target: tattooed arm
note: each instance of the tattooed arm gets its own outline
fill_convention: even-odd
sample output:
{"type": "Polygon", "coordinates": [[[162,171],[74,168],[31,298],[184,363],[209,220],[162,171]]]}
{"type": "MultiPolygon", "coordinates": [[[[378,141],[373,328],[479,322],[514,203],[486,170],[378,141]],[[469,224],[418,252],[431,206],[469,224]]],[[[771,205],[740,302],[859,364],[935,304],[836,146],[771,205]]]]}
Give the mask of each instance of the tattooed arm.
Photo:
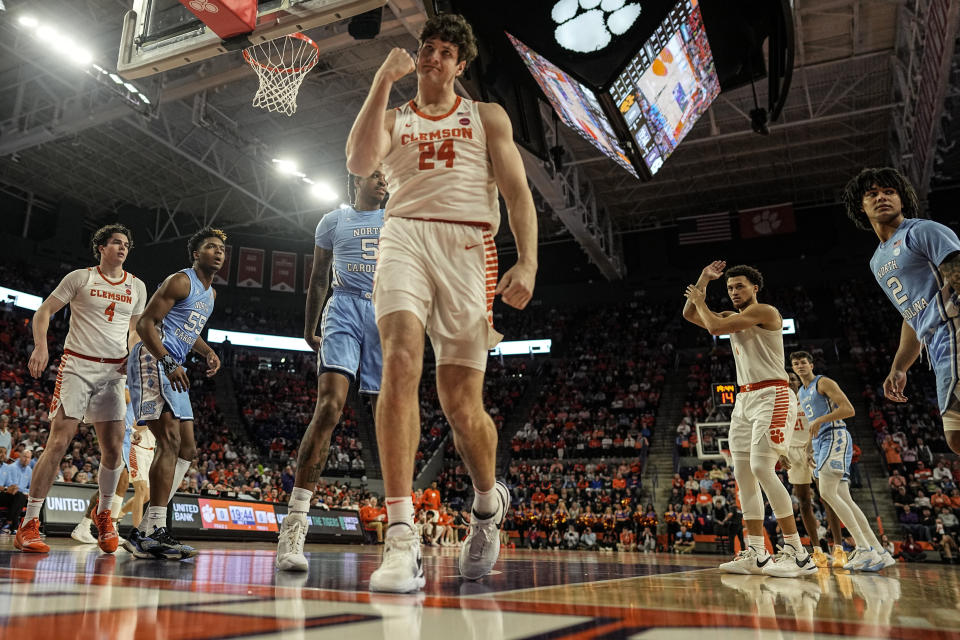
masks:
{"type": "Polygon", "coordinates": [[[945,280],[951,287],[955,295],[960,296],[960,252],[953,252],[941,263],[939,268],[942,275],[945,280]]]}

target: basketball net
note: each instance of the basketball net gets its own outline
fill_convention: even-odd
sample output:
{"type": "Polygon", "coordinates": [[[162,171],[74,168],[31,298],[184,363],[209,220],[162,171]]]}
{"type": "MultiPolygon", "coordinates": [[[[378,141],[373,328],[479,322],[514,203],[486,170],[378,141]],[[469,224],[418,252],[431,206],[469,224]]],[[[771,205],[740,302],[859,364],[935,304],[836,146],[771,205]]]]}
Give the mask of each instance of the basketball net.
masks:
{"type": "Polygon", "coordinates": [[[289,116],[296,112],[297,106],[296,100],[300,86],[305,76],[316,64],[319,58],[319,47],[313,40],[301,33],[295,33],[246,48],[243,52],[244,59],[257,74],[259,81],[259,88],[252,101],[253,106],[272,112],[280,112],[289,116]]]}

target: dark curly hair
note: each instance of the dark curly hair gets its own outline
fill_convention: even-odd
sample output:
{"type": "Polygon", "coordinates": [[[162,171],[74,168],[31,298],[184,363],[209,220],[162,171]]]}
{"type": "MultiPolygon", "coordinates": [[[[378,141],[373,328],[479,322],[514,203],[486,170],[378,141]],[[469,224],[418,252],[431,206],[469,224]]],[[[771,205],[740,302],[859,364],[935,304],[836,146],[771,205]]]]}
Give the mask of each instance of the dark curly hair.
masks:
{"type": "Polygon", "coordinates": [[[188,242],[188,254],[190,261],[194,260],[193,253],[198,250],[205,239],[212,237],[218,237],[221,241],[226,242],[227,236],[223,230],[217,228],[213,228],[208,226],[201,229],[191,236],[188,242]]]}
{"type": "Polygon", "coordinates": [[[845,208],[847,215],[859,229],[873,229],[863,208],[863,197],[867,190],[875,184],[881,187],[887,187],[896,189],[901,199],[903,216],[907,218],[913,218],[918,216],[920,209],[919,201],[916,192],[906,177],[894,168],[886,167],[882,168],[865,168],[856,176],[847,182],[841,195],[841,200],[845,208]]]}
{"type": "Polygon", "coordinates": [[[100,257],[99,247],[104,246],[108,243],[114,233],[124,234],[127,238],[129,242],[129,249],[132,249],[134,245],[132,235],[129,229],[125,226],[119,223],[113,223],[102,227],[95,231],[91,238],[91,246],[93,253],[95,259],[99,261],[100,257]]]}
{"type": "Polygon", "coordinates": [[[725,275],[727,279],[732,277],[743,276],[752,284],[758,286],[758,292],[763,290],[764,283],[762,274],[756,268],[746,265],[738,265],[727,269],[725,275]]]}
{"type": "Polygon", "coordinates": [[[418,51],[429,38],[436,37],[443,41],[456,45],[458,50],[458,63],[466,60],[466,67],[478,56],[477,44],[472,27],[461,14],[444,13],[435,16],[426,21],[420,33],[418,51]]]}

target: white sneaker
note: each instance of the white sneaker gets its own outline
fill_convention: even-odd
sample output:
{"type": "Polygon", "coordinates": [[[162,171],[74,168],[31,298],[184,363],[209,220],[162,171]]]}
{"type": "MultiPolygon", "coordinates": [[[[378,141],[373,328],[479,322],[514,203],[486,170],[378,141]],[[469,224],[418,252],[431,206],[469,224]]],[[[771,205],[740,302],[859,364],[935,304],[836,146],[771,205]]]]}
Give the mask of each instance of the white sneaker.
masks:
{"type": "Polygon", "coordinates": [[[884,549],[883,548],[882,552],[877,552],[883,565],[878,569],[874,569],[877,571],[896,565],[897,561],[888,550],[884,549]]]}
{"type": "Polygon", "coordinates": [[[404,523],[397,523],[387,528],[397,526],[407,528],[407,532],[398,535],[385,536],[383,553],[381,566],[371,574],[369,586],[371,591],[380,592],[407,593],[415,592],[424,587],[425,581],[422,565],[421,544],[415,530],[404,523]]]}
{"type": "Polygon", "coordinates": [[[852,571],[860,571],[879,570],[882,566],[883,560],[879,555],[872,547],[864,548],[857,547],[852,555],[848,557],[848,561],[843,568],[852,571]],[[876,565],[877,569],[871,569],[876,565]]]}
{"type": "Polygon", "coordinates": [[[303,548],[308,525],[305,514],[290,511],[283,521],[280,532],[276,557],[276,569],[283,571],[308,571],[308,562],[304,555],[303,548]]]}
{"type": "Polygon", "coordinates": [[[719,569],[725,573],[745,575],[762,575],[764,567],[771,562],[771,555],[764,550],[761,554],[750,547],[747,547],[735,556],[733,560],[720,564],[719,569]]]}
{"type": "Polygon", "coordinates": [[[84,518],[73,530],[70,537],[76,541],[85,544],[97,544],[97,539],[92,535],[90,527],[92,523],[91,520],[84,518]]]}
{"type": "Polygon", "coordinates": [[[788,544],[779,549],[772,561],[763,568],[763,574],[768,576],[790,578],[816,574],[818,570],[812,556],[804,549],[798,550],[788,544]]]}
{"type": "Polygon", "coordinates": [[[461,576],[467,579],[476,580],[488,575],[498,559],[500,547],[500,539],[499,532],[510,504],[510,492],[504,483],[497,481],[494,487],[499,501],[498,508],[492,516],[484,520],[478,519],[475,511],[471,510],[471,519],[469,531],[460,553],[459,566],[461,576]]]}

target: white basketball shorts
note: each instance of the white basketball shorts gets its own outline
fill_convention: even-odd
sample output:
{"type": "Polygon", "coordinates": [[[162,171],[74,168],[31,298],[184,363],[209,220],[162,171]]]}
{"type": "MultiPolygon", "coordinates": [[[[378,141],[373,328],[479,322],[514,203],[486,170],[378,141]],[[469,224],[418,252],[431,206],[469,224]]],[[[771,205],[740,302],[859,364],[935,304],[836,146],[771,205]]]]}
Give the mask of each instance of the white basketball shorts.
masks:
{"type": "Polygon", "coordinates": [[[124,421],[126,410],[124,386],[124,375],[117,370],[123,361],[114,359],[101,361],[66,350],[61,358],[50,408],[50,415],[55,416],[61,406],[66,417],[93,423],[112,421],[124,421]]]}

